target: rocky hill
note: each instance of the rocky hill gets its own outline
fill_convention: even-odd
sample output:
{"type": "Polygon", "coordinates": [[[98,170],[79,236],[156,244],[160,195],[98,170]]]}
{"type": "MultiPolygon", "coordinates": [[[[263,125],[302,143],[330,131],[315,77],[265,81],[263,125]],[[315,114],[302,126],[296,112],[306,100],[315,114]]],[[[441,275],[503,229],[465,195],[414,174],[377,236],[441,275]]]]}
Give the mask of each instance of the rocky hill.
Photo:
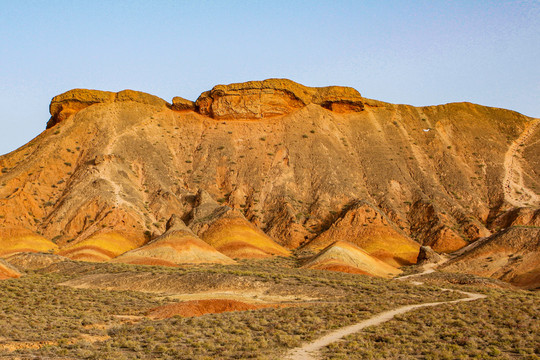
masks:
{"type": "Polygon", "coordinates": [[[536,209],[540,203],[540,121],[508,110],[463,103],[421,107],[391,104],[362,97],[355,89],[342,87],[310,88],[282,78],[227,85],[219,85],[201,95],[195,102],[176,97],[170,103],[155,96],[130,90],[115,92],[75,89],[52,98],[47,129],[28,144],[0,158],[0,253],[5,254],[20,251],[50,251],[76,259],[105,261],[142,246],[165,233],[167,220],[176,215],[199,237],[233,257],[288,256],[288,249],[302,248],[317,251],[340,239],[361,247],[370,254],[394,266],[414,263],[420,245],[428,245],[438,252],[452,252],[501,229],[500,222],[517,208],[536,209]],[[208,198],[201,202],[201,190],[208,198]]]}
{"type": "Polygon", "coordinates": [[[497,278],[511,283],[517,286],[527,288],[540,288],[540,209],[534,210],[520,208],[510,212],[506,213],[493,223],[505,226],[491,236],[482,239],[455,253],[455,257],[443,266],[446,271],[475,274],[480,276],[497,278]]]}

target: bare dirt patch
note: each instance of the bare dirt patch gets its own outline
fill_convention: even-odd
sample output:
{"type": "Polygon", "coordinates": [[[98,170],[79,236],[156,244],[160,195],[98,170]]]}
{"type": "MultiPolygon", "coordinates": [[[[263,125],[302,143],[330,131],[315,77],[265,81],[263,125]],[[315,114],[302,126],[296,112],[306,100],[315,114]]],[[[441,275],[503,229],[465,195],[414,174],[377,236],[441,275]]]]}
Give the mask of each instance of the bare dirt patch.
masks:
{"type": "Polygon", "coordinates": [[[235,300],[227,299],[208,299],[206,300],[194,300],[164,305],[150,310],[148,313],[149,318],[162,319],[170,318],[174,316],[191,317],[226,312],[255,310],[272,307],[281,307],[284,305],[270,304],[252,304],[235,300]]]}

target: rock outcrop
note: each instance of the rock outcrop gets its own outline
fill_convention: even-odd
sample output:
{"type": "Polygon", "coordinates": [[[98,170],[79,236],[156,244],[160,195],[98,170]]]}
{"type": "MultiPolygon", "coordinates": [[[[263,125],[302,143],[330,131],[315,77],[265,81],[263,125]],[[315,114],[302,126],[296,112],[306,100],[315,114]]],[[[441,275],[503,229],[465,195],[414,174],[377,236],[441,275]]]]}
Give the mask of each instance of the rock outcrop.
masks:
{"type": "Polygon", "coordinates": [[[172,107],[171,105],[172,110],[179,111],[195,111],[196,107],[194,102],[183,98],[181,97],[174,97],[172,100],[172,107]]]}
{"type": "Polygon", "coordinates": [[[201,114],[217,119],[257,119],[268,117],[284,115],[310,104],[316,104],[335,112],[362,111],[364,106],[361,95],[353,88],[335,86],[318,88],[307,87],[286,79],[270,79],[262,81],[254,81],[224,85],[217,85],[211,90],[200,95],[196,102],[196,106],[201,114]]]}
{"type": "Polygon", "coordinates": [[[440,262],[443,258],[436,252],[428,246],[421,246],[420,249],[417,259],[417,263],[418,265],[427,264],[432,264],[440,262]]]}
{"type": "Polygon", "coordinates": [[[284,115],[310,104],[316,104],[335,112],[354,112],[363,110],[364,106],[361,95],[353,88],[334,86],[317,88],[307,87],[286,79],[270,79],[262,81],[254,81],[224,85],[218,85],[200,95],[196,102],[179,97],[174,97],[171,105],[159,97],[142,92],[130,90],[124,90],[117,93],[106,91],[83,89],[74,89],[54,97],[51,102],[50,109],[51,118],[46,127],[50,128],[85,108],[94,104],[132,101],[143,104],[160,107],[168,107],[176,111],[197,111],[201,114],[216,119],[259,119],[265,117],[284,115]]]}
{"type": "Polygon", "coordinates": [[[169,105],[166,101],[156,96],[137,91],[129,90],[124,90],[116,93],[112,92],[95,90],[81,89],[73,89],[57,96],[52,99],[49,110],[52,117],[47,124],[48,129],[59,123],[83,109],[94,104],[120,102],[126,102],[130,101],[153,106],[164,107],[169,105]]]}
{"type": "Polygon", "coordinates": [[[464,248],[460,255],[443,266],[445,271],[471,274],[499,279],[524,288],[533,289],[540,288],[540,227],[528,227],[514,226],[498,232],[487,238],[481,240],[476,244],[470,245],[470,249],[464,248]]]}

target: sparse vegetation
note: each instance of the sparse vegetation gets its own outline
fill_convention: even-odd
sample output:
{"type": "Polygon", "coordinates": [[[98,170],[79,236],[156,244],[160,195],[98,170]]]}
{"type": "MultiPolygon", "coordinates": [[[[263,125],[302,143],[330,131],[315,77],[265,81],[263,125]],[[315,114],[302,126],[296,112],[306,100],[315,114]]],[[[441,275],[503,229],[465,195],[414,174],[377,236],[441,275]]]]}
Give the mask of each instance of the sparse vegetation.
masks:
{"type": "MultiPolygon", "coordinates": [[[[359,333],[347,337],[344,341],[334,343],[326,348],[323,358],[328,359],[372,358],[377,359],[456,359],[477,358],[486,359],[490,358],[505,359],[540,359],[540,320],[538,316],[540,312],[540,299],[538,294],[524,291],[489,290],[487,298],[470,303],[450,304],[438,307],[425,308],[396,317],[393,321],[367,329],[359,333]]],[[[473,291],[486,292],[481,287],[473,291]]]]}
{"type": "Polygon", "coordinates": [[[58,356],[85,359],[129,359],[133,358],[152,359],[209,359],[214,358],[229,359],[238,358],[279,359],[290,348],[317,337],[330,330],[365,319],[375,313],[405,304],[455,298],[455,294],[441,291],[434,287],[415,287],[404,283],[342,273],[297,269],[298,263],[294,258],[274,258],[260,261],[241,261],[238,265],[230,266],[219,265],[182,268],[152,267],[117,264],[70,263],[63,271],[51,273],[32,272],[21,279],[4,281],[0,290],[3,305],[0,311],[0,336],[5,340],[0,346],[0,356],[5,355],[53,357],[58,356]],[[173,318],[165,320],[154,320],[144,317],[148,310],[172,301],[160,294],[129,291],[113,291],[94,289],[76,289],[58,284],[85,275],[122,273],[122,279],[129,273],[150,276],[171,276],[175,279],[188,274],[193,279],[221,279],[225,283],[263,284],[275,295],[295,294],[295,300],[283,303],[286,307],[207,315],[196,318],[173,318]],[[38,344],[38,346],[20,346],[14,353],[5,346],[15,343],[23,344],[38,344]]]}

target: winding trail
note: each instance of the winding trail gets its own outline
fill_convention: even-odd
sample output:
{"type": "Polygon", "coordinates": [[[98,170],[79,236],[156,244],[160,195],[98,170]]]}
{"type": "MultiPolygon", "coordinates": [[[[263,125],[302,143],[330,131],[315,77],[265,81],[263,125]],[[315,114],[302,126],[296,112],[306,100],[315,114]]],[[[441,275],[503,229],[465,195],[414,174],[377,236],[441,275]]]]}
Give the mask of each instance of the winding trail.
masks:
{"type": "MultiPolygon", "coordinates": [[[[460,293],[467,296],[457,300],[437,302],[425,303],[403,306],[395,309],[383,312],[368,319],[363,321],[334,331],[314,341],[297,348],[290,350],[287,354],[286,360],[318,360],[320,349],[340,340],[344,337],[355,333],[367,327],[378,325],[393,319],[397,315],[403,314],[413,310],[425,307],[430,307],[449,304],[479,300],[486,297],[486,295],[455,290],[447,289],[440,289],[444,291],[452,291],[460,293]]],[[[393,279],[395,280],[404,280],[434,272],[436,267],[442,263],[425,265],[423,272],[416,274],[408,275],[393,279]]],[[[412,282],[416,285],[423,284],[420,282],[412,282]]]]}
{"type": "Polygon", "coordinates": [[[525,187],[523,176],[523,173],[520,162],[521,156],[519,152],[520,148],[524,145],[534,133],[537,128],[540,124],[540,119],[533,119],[530,123],[526,124],[526,128],[522,133],[509,147],[504,159],[504,174],[503,185],[504,197],[506,201],[515,206],[521,207],[526,206],[525,202],[534,205],[540,203],[540,197],[533,191],[525,187]]]}

